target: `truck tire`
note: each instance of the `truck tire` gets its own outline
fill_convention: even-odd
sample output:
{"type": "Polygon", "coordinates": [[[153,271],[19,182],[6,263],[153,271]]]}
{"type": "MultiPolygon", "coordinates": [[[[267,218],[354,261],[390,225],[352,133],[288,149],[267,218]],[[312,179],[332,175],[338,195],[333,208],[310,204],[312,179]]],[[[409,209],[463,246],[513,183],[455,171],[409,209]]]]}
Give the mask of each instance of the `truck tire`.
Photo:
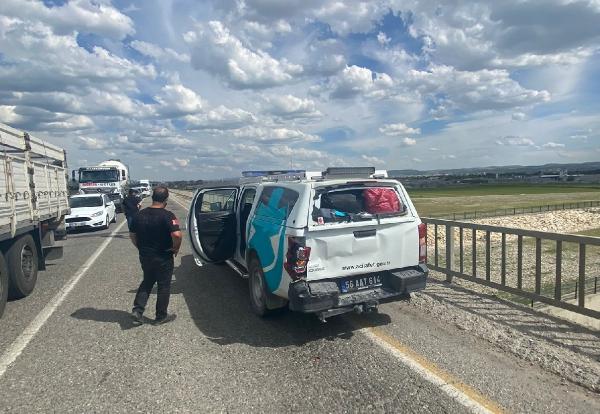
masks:
{"type": "Polygon", "coordinates": [[[2,317],[8,297],[8,289],[9,281],[8,270],[5,259],[4,260],[4,256],[0,251],[0,318],[2,317]]]}
{"type": "Polygon", "coordinates": [[[264,317],[272,315],[282,310],[287,302],[283,299],[275,296],[267,291],[267,287],[262,267],[258,258],[254,256],[251,260],[249,266],[249,289],[251,306],[254,313],[260,317],[264,317]]]}
{"type": "Polygon", "coordinates": [[[32,236],[28,234],[17,239],[9,248],[6,253],[6,260],[10,278],[9,297],[14,298],[20,298],[29,295],[33,290],[37,281],[38,265],[38,251],[32,236]]]}

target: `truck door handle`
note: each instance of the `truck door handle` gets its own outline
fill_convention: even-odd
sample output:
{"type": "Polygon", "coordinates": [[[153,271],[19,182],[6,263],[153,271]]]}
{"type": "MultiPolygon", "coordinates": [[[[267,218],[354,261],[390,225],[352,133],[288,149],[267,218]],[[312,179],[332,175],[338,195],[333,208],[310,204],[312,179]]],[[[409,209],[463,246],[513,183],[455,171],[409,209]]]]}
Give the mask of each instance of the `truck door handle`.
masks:
{"type": "Polygon", "coordinates": [[[354,231],[354,234],[355,238],[362,238],[374,236],[376,235],[376,229],[372,229],[370,230],[358,231],[354,231]]]}

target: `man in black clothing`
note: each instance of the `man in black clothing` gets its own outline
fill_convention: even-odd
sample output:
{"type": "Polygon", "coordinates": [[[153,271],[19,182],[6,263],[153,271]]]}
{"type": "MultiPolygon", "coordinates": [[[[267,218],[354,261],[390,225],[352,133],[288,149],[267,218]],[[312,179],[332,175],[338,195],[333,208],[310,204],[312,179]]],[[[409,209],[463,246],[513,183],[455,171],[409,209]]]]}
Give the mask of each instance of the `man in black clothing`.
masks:
{"type": "Polygon", "coordinates": [[[138,212],[141,205],[141,201],[139,197],[136,196],[136,192],[132,189],[129,189],[128,196],[123,200],[122,204],[124,213],[126,217],[129,229],[131,229],[131,225],[133,218],[138,212]]]}
{"type": "Polygon", "coordinates": [[[151,206],[142,210],[133,217],[130,232],[130,238],[139,251],[139,257],[143,273],[143,280],[138,289],[134,302],[132,314],[135,324],[143,323],[142,315],[144,311],[150,294],[155,283],[157,284],[157,296],[155,324],[160,324],[175,319],[176,315],[168,315],[167,310],[169,302],[171,281],[174,265],[174,257],[178,254],[182,240],[182,236],[176,216],[170,211],[166,210],[167,201],[169,193],[166,186],[158,186],[153,190],[151,206]]]}

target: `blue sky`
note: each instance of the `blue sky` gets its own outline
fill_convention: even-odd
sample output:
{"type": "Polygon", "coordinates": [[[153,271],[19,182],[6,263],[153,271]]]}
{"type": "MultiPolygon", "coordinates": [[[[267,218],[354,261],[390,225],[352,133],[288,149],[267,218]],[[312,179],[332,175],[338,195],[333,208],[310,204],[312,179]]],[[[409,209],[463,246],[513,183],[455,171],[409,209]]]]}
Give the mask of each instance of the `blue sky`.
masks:
{"type": "Polygon", "coordinates": [[[242,170],[289,167],[315,169],[336,165],[368,165],[391,169],[424,169],[600,160],[600,5],[598,1],[541,0],[471,1],[389,0],[365,1],[287,0],[74,0],[70,1],[2,0],[0,4],[0,121],[25,130],[67,148],[71,168],[94,164],[108,158],[119,158],[131,166],[134,178],[165,179],[193,179],[235,176],[242,170]]]}

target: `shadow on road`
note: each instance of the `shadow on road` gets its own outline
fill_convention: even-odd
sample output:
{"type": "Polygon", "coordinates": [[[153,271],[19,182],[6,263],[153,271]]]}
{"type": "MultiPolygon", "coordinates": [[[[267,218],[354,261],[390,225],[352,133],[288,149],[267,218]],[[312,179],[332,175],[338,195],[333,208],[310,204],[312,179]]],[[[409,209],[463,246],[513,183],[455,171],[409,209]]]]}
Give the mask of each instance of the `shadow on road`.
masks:
{"type": "MultiPolygon", "coordinates": [[[[133,322],[130,313],[122,310],[106,309],[97,309],[88,307],[86,308],[81,308],[70,315],[76,319],[100,322],[113,323],[118,323],[122,330],[128,330],[137,327],[133,322]]],[[[151,322],[148,320],[144,322],[151,322]]]]}
{"type": "Polygon", "coordinates": [[[528,336],[549,342],[569,350],[579,353],[596,360],[600,360],[600,336],[598,332],[556,317],[516,304],[503,300],[491,295],[476,292],[460,286],[430,279],[428,283],[428,289],[422,292],[439,301],[458,308],[485,319],[516,330],[528,336]]]}
{"type": "MultiPolygon", "coordinates": [[[[175,270],[176,291],[182,294],[195,324],[202,333],[213,342],[223,345],[242,343],[256,347],[280,347],[293,345],[299,346],[312,341],[322,339],[334,340],[339,339],[347,340],[352,337],[357,327],[343,317],[330,318],[324,325],[313,315],[294,313],[286,310],[266,318],[261,318],[252,313],[250,305],[247,280],[241,278],[226,266],[218,266],[206,265],[200,268],[196,266],[191,255],[181,257],[181,263],[175,270]]],[[[382,314],[374,314],[364,321],[371,326],[385,325],[391,322],[389,316],[382,314]]]]}

